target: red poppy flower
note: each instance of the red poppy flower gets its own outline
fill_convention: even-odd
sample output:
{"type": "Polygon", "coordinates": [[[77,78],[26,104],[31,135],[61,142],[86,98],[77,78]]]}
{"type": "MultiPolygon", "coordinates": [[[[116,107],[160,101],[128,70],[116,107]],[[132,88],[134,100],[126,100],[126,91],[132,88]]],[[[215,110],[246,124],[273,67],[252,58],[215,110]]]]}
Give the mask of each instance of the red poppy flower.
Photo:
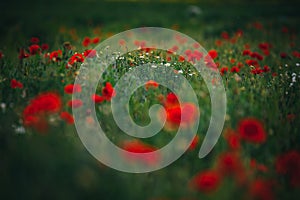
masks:
{"type": "Polygon", "coordinates": [[[48,127],[48,124],[46,119],[47,115],[51,114],[56,113],[61,109],[61,105],[62,105],[60,96],[58,94],[51,92],[45,92],[47,93],[42,93],[40,94],[30,101],[30,104],[24,109],[23,114],[24,125],[27,126],[33,127],[35,129],[39,132],[43,132],[47,131],[48,127]]]}
{"type": "Polygon", "coordinates": [[[75,100],[71,100],[68,102],[68,106],[72,108],[73,107],[74,108],[78,108],[82,106],[83,104],[83,102],[79,99],[73,99],[75,100]]]}
{"type": "Polygon", "coordinates": [[[247,55],[251,55],[251,51],[249,49],[245,49],[242,54],[243,56],[247,55]]]}
{"type": "Polygon", "coordinates": [[[222,46],[223,43],[222,40],[216,40],[215,43],[215,45],[219,47],[222,46]]]}
{"type": "Polygon", "coordinates": [[[102,95],[105,100],[110,101],[112,97],[114,97],[116,94],[113,87],[112,87],[111,83],[107,82],[105,86],[102,90],[102,95]]]}
{"type": "Polygon", "coordinates": [[[218,158],[218,162],[217,160],[218,166],[218,170],[221,174],[226,176],[229,175],[240,175],[242,171],[242,164],[240,159],[237,155],[236,153],[228,152],[221,154],[218,158]]]}
{"type": "Polygon", "coordinates": [[[153,152],[157,150],[156,148],[150,145],[144,143],[139,140],[129,140],[131,141],[126,141],[122,144],[122,148],[127,151],[132,153],[125,153],[124,152],[124,157],[130,161],[130,162],[134,161],[139,162],[141,162],[145,164],[153,164],[157,163],[159,159],[159,155],[156,153],[154,153],[150,155],[144,154],[147,153],[153,152]],[[131,154],[133,153],[137,153],[135,154],[131,154]]]}
{"type": "Polygon", "coordinates": [[[250,186],[249,191],[252,200],[253,199],[270,200],[276,199],[274,197],[272,183],[269,181],[261,179],[256,179],[258,180],[253,181],[250,186]]]}
{"type": "Polygon", "coordinates": [[[259,60],[263,60],[263,56],[261,55],[257,52],[253,52],[249,55],[253,58],[257,58],[259,60]]]}
{"type": "Polygon", "coordinates": [[[193,138],[192,142],[189,147],[188,150],[194,150],[197,146],[199,142],[199,136],[197,135],[193,138]]]}
{"type": "Polygon", "coordinates": [[[259,67],[255,67],[257,68],[251,70],[251,73],[255,75],[260,74],[264,71],[259,67]]]}
{"type": "Polygon", "coordinates": [[[240,70],[237,66],[233,66],[230,71],[230,72],[234,73],[238,73],[240,70]]]}
{"type": "Polygon", "coordinates": [[[38,40],[40,39],[36,37],[32,37],[30,41],[32,44],[38,44],[40,40],[38,40]]]}
{"type": "Polygon", "coordinates": [[[204,171],[197,174],[191,181],[191,186],[195,189],[201,192],[209,193],[215,191],[218,187],[220,185],[221,179],[220,175],[215,171],[209,170],[208,171],[204,171]]]}
{"type": "Polygon", "coordinates": [[[105,99],[105,98],[99,95],[95,94],[94,93],[91,97],[92,101],[94,101],[96,103],[102,103],[105,99]]]}
{"type": "Polygon", "coordinates": [[[250,162],[250,167],[253,169],[263,172],[267,172],[268,170],[268,168],[263,164],[256,163],[258,162],[254,159],[251,159],[250,162]]]}
{"type": "Polygon", "coordinates": [[[213,49],[209,51],[208,54],[212,59],[214,59],[218,57],[218,54],[216,50],[213,49]]]}
{"type": "Polygon", "coordinates": [[[91,43],[91,39],[89,37],[85,37],[82,42],[82,45],[85,47],[89,46],[91,43]]]}
{"type": "Polygon", "coordinates": [[[92,58],[96,57],[97,53],[97,51],[93,49],[89,50],[85,50],[83,54],[84,54],[84,56],[88,58],[92,58]]]}
{"type": "Polygon", "coordinates": [[[227,142],[229,147],[230,147],[231,150],[236,150],[240,149],[240,136],[233,130],[228,128],[228,129],[225,130],[224,137],[227,142]]]}
{"type": "Polygon", "coordinates": [[[299,187],[300,185],[300,170],[299,172],[300,166],[300,154],[299,152],[295,150],[291,150],[281,155],[280,154],[276,160],[275,167],[278,174],[286,175],[289,179],[290,183],[293,187],[299,187]]]}
{"type": "Polygon", "coordinates": [[[11,82],[11,88],[15,89],[16,88],[23,88],[23,84],[15,79],[12,79],[11,82]]]}
{"type": "Polygon", "coordinates": [[[92,39],[92,43],[95,44],[99,43],[100,42],[100,38],[98,37],[96,37],[92,39]]]}
{"type": "Polygon", "coordinates": [[[280,52],[280,57],[284,59],[288,57],[287,53],[283,52],[281,54],[280,52]]]}
{"type": "Polygon", "coordinates": [[[261,143],[265,142],[266,138],[266,134],[262,123],[258,120],[254,118],[245,118],[241,120],[238,125],[238,131],[242,139],[243,139],[246,141],[254,143],[261,143]]]}
{"type": "Polygon", "coordinates": [[[44,44],[41,45],[42,52],[43,51],[45,51],[49,49],[49,45],[44,43],[44,44]]]}
{"type": "Polygon", "coordinates": [[[265,72],[265,73],[270,71],[270,70],[269,66],[265,65],[263,68],[263,72],[265,72]]]}
{"type": "Polygon", "coordinates": [[[80,85],[78,84],[69,84],[67,85],[66,85],[64,89],[65,93],[70,94],[76,93],[80,93],[81,91],[82,90],[80,85]]]}
{"type": "Polygon", "coordinates": [[[34,44],[29,47],[29,51],[31,55],[35,55],[39,53],[40,51],[40,46],[36,44],[34,44]]]}
{"type": "Polygon", "coordinates": [[[63,119],[66,123],[70,124],[74,124],[74,119],[72,115],[70,113],[66,112],[61,112],[60,115],[61,119],[63,119]]]}
{"type": "Polygon", "coordinates": [[[262,42],[264,43],[261,43],[257,46],[262,50],[268,50],[271,46],[272,45],[266,42],[262,42]]]}
{"type": "Polygon", "coordinates": [[[223,31],[221,34],[221,38],[226,39],[224,40],[229,40],[230,38],[229,34],[227,33],[229,32],[223,31]]]}
{"type": "Polygon", "coordinates": [[[300,58],[300,52],[294,51],[293,50],[292,54],[294,57],[299,58],[300,58]]]}
{"type": "Polygon", "coordinates": [[[62,52],[61,50],[56,50],[58,51],[54,51],[50,53],[49,58],[50,60],[56,62],[61,60],[62,52]]]}
{"type": "Polygon", "coordinates": [[[4,55],[3,54],[0,50],[0,59],[2,59],[4,55]]]}
{"type": "Polygon", "coordinates": [[[160,85],[158,83],[152,80],[151,80],[147,82],[146,81],[145,88],[147,90],[150,88],[156,88],[160,85]]]}
{"type": "Polygon", "coordinates": [[[168,107],[166,108],[176,106],[180,103],[179,102],[177,96],[173,93],[171,92],[172,93],[168,93],[166,97],[166,101],[164,103],[165,107],[168,107]]]}
{"type": "Polygon", "coordinates": [[[223,75],[227,73],[228,71],[228,67],[222,67],[220,71],[221,75],[223,75]]]}
{"type": "Polygon", "coordinates": [[[82,62],[80,63],[84,62],[84,56],[83,55],[79,53],[75,53],[69,60],[68,62],[67,69],[70,65],[71,66],[76,63],[78,62],[82,62]]]}
{"type": "Polygon", "coordinates": [[[259,66],[258,61],[256,60],[247,60],[245,61],[247,65],[252,66],[250,65],[255,66],[259,66]]]}
{"type": "Polygon", "coordinates": [[[22,48],[21,47],[18,57],[20,59],[28,58],[30,55],[22,48]]]}

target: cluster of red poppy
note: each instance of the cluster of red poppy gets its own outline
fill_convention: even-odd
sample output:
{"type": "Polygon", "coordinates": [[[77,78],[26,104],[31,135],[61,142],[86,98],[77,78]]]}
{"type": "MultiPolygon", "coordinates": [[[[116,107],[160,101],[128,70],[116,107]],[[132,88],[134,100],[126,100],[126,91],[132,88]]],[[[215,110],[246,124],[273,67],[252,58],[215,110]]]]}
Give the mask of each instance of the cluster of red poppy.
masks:
{"type": "Polygon", "coordinates": [[[10,87],[14,89],[17,88],[21,88],[19,89],[23,88],[23,84],[15,79],[12,79],[11,82],[10,86],[12,86],[10,87]]]}
{"type": "Polygon", "coordinates": [[[85,47],[87,47],[92,44],[96,44],[100,42],[100,38],[98,37],[96,37],[92,39],[88,37],[85,37],[82,42],[82,45],[85,47]]]}
{"type": "Polygon", "coordinates": [[[110,84],[112,83],[107,82],[105,86],[102,90],[102,95],[93,94],[91,98],[95,103],[102,103],[104,101],[111,101],[111,100],[116,94],[116,93],[112,85],[110,84]]]}
{"type": "Polygon", "coordinates": [[[34,37],[30,40],[31,45],[27,48],[29,49],[20,48],[19,55],[19,59],[22,59],[27,58],[34,55],[41,54],[43,50],[44,51],[45,51],[49,49],[49,45],[45,43],[40,45],[39,44],[40,40],[38,39],[40,38],[34,37]]]}
{"type": "Polygon", "coordinates": [[[193,125],[199,114],[197,107],[192,103],[186,102],[180,104],[177,97],[174,93],[170,93],[165,97],[167,98],[162,98],[160,99],[165,108],[165,112],[161,111],[159,113],[160,117],[162,117],[164,112],[166,115],[166,122],[164,128],[167,130],[171,131],[175,130],[180,126],[184,128],[191,127],[189,126],[193,125]]]}

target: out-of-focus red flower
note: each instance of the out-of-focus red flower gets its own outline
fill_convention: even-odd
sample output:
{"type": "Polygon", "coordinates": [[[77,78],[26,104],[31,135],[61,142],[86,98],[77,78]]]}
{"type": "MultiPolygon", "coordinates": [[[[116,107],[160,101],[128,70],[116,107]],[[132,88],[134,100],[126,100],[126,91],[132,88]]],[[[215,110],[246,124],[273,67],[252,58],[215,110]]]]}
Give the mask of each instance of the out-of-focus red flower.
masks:
{"type": "Polygon", "coordinates": [[[238,133],[237,133],[233,130],[228,128],[228,129],[225,130],[224,137],[227,142],[229,147],[230,147],[231,150],[239,150],[241,145],[240,144],[240,137],[238,133]]]}
{"type": "Polygon", "coordinates": [[[222,46],[223,42],[222,40],[216,40],[215,43],[215,45],[219,47],[222,46]]]}
{"type": "Polygon", "coordinates": [[[66,112],[61,112],[60,114],[60,118],[64,120],[66,123],[70,124],[74,124],[74,118],[73,117],[70,113],[66,112]]]}
{"type": "Polygon", "coordinates": [[[190,150],[194,150],[198,144],[199,142],[199,137],[197,134],[193,139],[191,144],[190,145],[188,149],[190,150]]]}
{"type": "Polygon", "coordinates": [[[250,66],[250,65],[255,66],[259,66],[258,61],[256,60],[246,60],[245,63],[250,66]]]}
{"type": "Polygon", "coordinates": [[[280,52],[280,57],[284,59],[288,57],[288,54],[284,52],[282,52],[281,54],[280,52]]]}
{"type": "Polygon", "coordinates": [[[96,103],[102,103],[105,99],[105,98],[99,95],[95,94],[94,93],[91,97],[92,101],[94,101],[96,103]]]}
{"type": "Polygon", "coordinates": [[[14,89],[17,88],[23,88],[23,84],[15,79],[12,79],[11,82],[10,86],[12,86],[10,87],[14,89]]]}
{"type": "Polygon", "coordinates": [[[230,72],[234,73],[238,73],[240,70],[237,66],[233,66],[230,71],[230,72]]]}
{"type": "Polygon", "coordinates": [[[269,66],[265,65],[263,68],[263,72],[265,72],[265,73],[270,71],[270,70],[269,66]]]}
{"type": "Polygon", "coordinates": [[[70,100],[67,104],[68,106],[72,108],[73,107],[74,108],[78,108],[82,106],[83,104],[83,102],[79,99],[72,99],[74,100],[70,100]]]}
{"type": "Polygon", "coordinates": [[[48,128],[47,117],[49,114],[53,114],[59,112],[60,109],[62,104],[61,99],[59,95],[53,92],[45,92],[47,93],[42,93],[40,94],[30,101],[30,103],[23,111],[23,115],[24,125],[27,126],[32,127],[36,130],[41,133],[46,132],[48,128]]]}
{"type": "Polygon", "coordinates": [[[185,58],[184,57],[180,55],[178,58],[179,63],[180,62],[184,62],[185,60],[185,58]]]}
{"type": "Polygon", "coordinates": [[[68,63],[67,68],[72,66],[74,64],[78,62],[82,63],[83,61],[84,63],[84,57],[83,55],[79,53],[76,53],[69,59],[68,63]]]}
{"type": "Polygon", "coordinates": [[[257,52],[253,52],[249,55],[253,58],[255,58],[259,60],[263,60],[263,56],[261,55],[257,52]]]}
{"type": "Polygon", "coordinates": [[[127,151],[132,153],[124,153],[124,157],[127,159],[131,162],[142,162],[142,163],[150,165],[155,164],[159,161],[159,154],[154,152],[155,151],[158,149],[150,145],[144,143],[139,140],[129,140],[131,141],[126,141],[122,144],[122,148],[127,151]],[[147,153],[151,153],[152,151],[152,154],[145,154],[147,153]],[[131,154],[134,153],[136,154],[131,154]]]}
{"type": "Polygon", "coordinates": [[[283,28],[282,26],[281,32],[284,33],[288,33],[289,32],[288,28],[284,26],[283,28]]]}
{"type": "Polygon", "coordinates": [[[228,67],[222,67],[220,71],[221,75],[223,75],[227,73],[228,71],[228,67]]]}
{"type": "Polygon", "coordinates": [[[254,28],[258,30],[262,30],[263,29],[263,25],[259,22],[254,22],[253,25],[254,28]]]}
{"type": "Polygon", "coordinates": [[[36,44],[34,44],[30,46],[29,49],[30,54],[33,55],[39,54],[41,49],[40,50],[40,46],[36,44]]]}
{"type": "Polygon", "coordinates": [[[1,60],[4,56],[2,52],[0,50],[0,58],[1,60]]]}
{"type": "Polygon", "coordinates": [[[93,49],[89,49],[91,50],[85,50],[83,54],[84,54],[84,56],[88,58],[92,58],[96,57],[97,53],[97,51],[93,49]]]}
{"type": "Polygon", "coordinates": [[[49,45],[45,43],[41,45],[42,52],[43,51],[45,51],[49,49],[49,45]]]}
{"type": "Polygon", "coordinates": [[[215,171],[209,170],[198,173],[195,177],[192,178],[191,182],[191,186],[198,191],[207,193],[214,192],[218,187],[220,185],[221,179],[220,175],[215,171]]]}
{"type": "Polygon", "coordinates": [[[146,82],[145,87],[146,91],[147,90],[150,88],[156,88],[160,85],[158,83],[152,80],[148,80],[150,81],[146,82]]]}
{"type": "Polygon", "coordinates": [[[18,58],[21,59],[28,58],[30,56],[22,47],[19,52],[19,54],[18,58]]]}
{"type": "Polygon", "coordinates": [[[230,38],[229,34],[227,33],[229,32],[223,31],[221,34],[221,38],[227,40],[231,39],[230,38]]]}
{"type": "Polygon", "coordinates": [[[90,38],[89,37],[85,37],[82,42],[82,45],[85,47],[89,46],[91,43],[92,42],[90,38]]]}
{"type": "Polygon", "coordinates": [[[261,179],[255,179],[251,184],[249,190],[249,194],[251,197],[251,199],[264,200],[271,200],[275,199],[274,197],[272,183],[269,181],[261,179]]]}
{"type": "Polygon", "coordinates": [[[218,52],[215,50],[213,49],[208,51],[208,55],[213,59],[217,58],[218,56],[218,52]]]}
{"type": "Polygon", "coordinates": [[[225,152],[218,157],[217,164],[217,168],[221,175],[222,174],[224,176],[234,176],[234,177],[239,179],[245,176],[242,163],[237,153],[233,152],[225,152]]]}
{"type": "Polygon", "coordinates": [[[80,85],[78,84],[69,84],[65,86],[64,89],[65,93],[70,94],[76,93],[80,93],[81,91],[82,90],[80,85]]]}
{"type": "Polygon", "coordinates": [[[126,43],[127,42],[123,39],[121,39],[120,38],[119,43],[120,46],[124,46],[126,43]]]}
{"type": "Polygon", "coordinates": [[[107,82],[105,86],[102,90],[102,94],[103,98],[107,101],[110,101],[116,94],[115,90],[114,89],[111,84],[112,83],[107,82]]]}
{"type": "Polygon", "coordinates": [[[249,117],[250,118],[245,118],[240,121],[238,125],[238,131],[242,139],[243,139],[246,141],[254,143],[261,143],[265,142],[266,138],[266,134],[263,125],[258,119],[249,117]]]}
{"type": "Polygon", "coordinates": [[[100,38],[98,37],[96,37],[92,39],[92,43],[95,44],[99,43],[100,42],[100,38]]]}
{"type": "Polygon", "coordinates": [[[32,44],[38,44],[40,40],[38,40],[40,39],[36,37],[32,37],[30,41],[32,44]]]}
{"type": "Polygon", "coordinates": [[[49,59],[52,61],[56,62],[61,60],[62,52],[61,50],[56,50],[58,51],[54,51],[49,54],[49,59]]]}
{"type": "Polygon", "coordinates": [[[263,164],[256,163],[258,162],[254,159],[251,159],[250,162],[250,167],[253,169],[263,172],[268,172],[268,168],[263,164]]]}
{"type": "Polygon", "coordinates": [[[243,56],[247,55],[251,55],[251,51],[249,49],[245,49],[242,54],[243,56]]]}
{"type": "Polygon", "coordinates": [[[269,50],[267,49],[271,48],[271,44],[270,44],[266,42],[263,42],[259,44],[258,47],[262,50],[269,50]]]}
{"type": "Polygon", "coordinates": [[[260,74],[264,71],[259,67],[255,67],[257,68],[251,70],[251,73],[255,75],[260,74]]]}
{"type": "Polygon", "coordinates": [[[243,30],[239,29],[235,32],[235,36],[238,37],[242,37],[244,33],[243,30]]]}
{"type": "Polygon", "coordinates": [[[293,51],[292,54],[294,57],[299,58],[300,58],[300,52],[296,51],[293,51]]]}
{"type": "Polygon", "coordinates": [[[300,155],[299,151],[293,150],[292,150],[278,156],[276,160],[275,167],[278,174],[286,175],[289,179],[290,183],[291,186],[295,187],[299,187],[300,185],[300,173],[299,168],[300,170],[300,155]]]}
{"type": "Polygon", "coordinates": [[[287,115],[287,120],[290,122],[294,121],[296,117],[296,115],[292,113],[291,113],[287,115]]]}

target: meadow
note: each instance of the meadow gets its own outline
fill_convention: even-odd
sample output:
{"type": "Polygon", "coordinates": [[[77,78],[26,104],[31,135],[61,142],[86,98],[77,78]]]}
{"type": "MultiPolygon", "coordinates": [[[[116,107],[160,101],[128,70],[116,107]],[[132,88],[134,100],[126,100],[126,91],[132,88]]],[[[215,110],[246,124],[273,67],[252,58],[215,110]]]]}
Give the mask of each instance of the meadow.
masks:
{"type": "MultiPolygon", "coordinates": [[[[35,0],[20,2],[1,2],[0,53],[0,181],[1,199],[135,199],[158,200],[229,199],[298,199],[300,194],[300,137],[299,132],[300,92],[299,4],[296,0],[288,3],[281,1],[231,1],[227,3],[220,1],[122,1],[70,0],[46,2],[35,0]],[[191,124],[198,114],[193,104],[184,104],[183,111],[178,102],[178,97],[168,89],[154,81],[150,81],[135,91],[129,101],[130,115],[137,124],[142,125],[149,123],[148,111],[150,106],[157,103],[163,105],[167,113],[166,123],[162,131],[152,138],[138,139],[127,135],[115,124],[110,105],[116,95],[114,87],[120,77],[141,63],[147,62],[175,68],[174,72],[187,78],[195,90],[201,115],[196,135],[184,155],[167,167],[153,172],[138,174],[126,173],[111,169],[94,158],[83,145],[76,131],[72,109],[82,109],[86,103],[78,99],[72,99],[72,94],[81,94],[87,85],[73,84],[83,62],[96,58],[99,53],[93,49],[102,42],[120,32],[135,28],[148,26],[168,28],[185,34],[197,41],[208,52],[209,58],[195,50],[187,50],[181,55],[176,55],[176,45],[167,51],[148,47],[139,40],[134,43],[138,50],[119,56],[115,64],[108,67],[90,100],[94,102],[98,121],[110,140],[127,151],[138,153],[152,152],[166,145],[175,135],[181,122],[191,124]],[[213,149],[206,157],[199,159],[198,153],[208,127],[211,114],[209,92],[201,76],[192,70],[193,61],[202,59],[220,74],[227,96],[225,123],[221,136],[213,149]]],[[[155,165],[159,156],[141,158],[145,165],[155,165]]],[[[95,123],[86,110],[85,124],[95,123]]],[[[124,160],[131,162],[136,159],[124,156],[124,160]]],[[[183,45],[179,38],[177,46],[183,45]]],[[[120,45],[127,46],[120,40],[120,45]]]]}

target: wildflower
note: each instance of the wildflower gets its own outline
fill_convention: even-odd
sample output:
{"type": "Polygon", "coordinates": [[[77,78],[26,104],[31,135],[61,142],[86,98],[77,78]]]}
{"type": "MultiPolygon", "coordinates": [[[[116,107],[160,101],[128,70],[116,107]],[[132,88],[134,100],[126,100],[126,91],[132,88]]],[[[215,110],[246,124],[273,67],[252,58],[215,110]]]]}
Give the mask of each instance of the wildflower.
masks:
{"type": "Polygon", "coordinates": [[[233,66],[230,71],[230,72],[234,73],[238,73],[240,70],[237,66],[233,66]]]}
{"type": "Polygon", "coordinates": [[[92,58],[96,57],[97,53],[97,51],[93,49],[89,50],[85,50],[83,54],[84,56],[88,58],[92,58]]]}
{"type": "Polygon", "coordinates": [[[194,150],[198,144],[199,142],[199,137],[197,134],[193,139],[191,144],[190,145],[188,149],[190,150],[194,150]]]}
{"type": "Polygon", "coordinates": [[[278,156],[275,163],[275,167],[278,174],[284,175],[288,177],[289,179],[290,185],[294,187],[299,187],[300,185],[300,170],[299,172],[300,166],[300,154],[298,151],[294,150],[291,150],[278,156]]]}
{"type": "Polygon", "coordinates": [[[247,55],[251,55],[251,51],[249,49],[245,49],[242,54],[243,56],[247,55]]]}
{"type": "Polygon", "coordinates": [[[160,85],[158,83],[152,80],[148,80],[150,81],[146,82],[145,87],[146,91],[147,90],[150,88],[156,88],[160,85]]]}
{"type": "Polygon", "coordinates": [[[105,86],[102,90],[102,95],[105,100],[110,101],[112,97],[114,97],[116,94],[113,87],[112,87],[111,83],[107,82],[105,86]]]}
{"type": "Polygon", "coordinates": [[[251,184],[249,191],[252,200],[253,199],[270,200],[276,199],[274,197],[272,183],[269,181],[261,179],[255,179],[251,184]]]}
{"type": "Polygon", "coordinates": [[[60,114],[60,118],[64,120],[66,123],[70,124],[74,124],[74,118],[73,117],[70,113],[66,112],[61,112],[60,114]]]}
{"type": "Polygon", "coordinates": [[[250,162],[250,167],[253,169],[255,169],[262,172],[267,172],[268,170],[268,169],[265,165],[257,163],[258,162],[254,159],[251,159],[250,162]]]}
{"type": "Polygon", "coordinates": [[[280,57],[284,59],[288,57],[287,53],[283,52],[281,54],[280,52],[280,57]]]}
{"type": "Polygon", "coordinates": [[[89,37],[85,37],[82,42],[82,45],[85,47],[89,46],[91,43],[91,39],[89,37]]]}
{"type": "Polygon", "coordinates": [[[79,99],[72,99],[74,100],[70,100],[67,104],[68,106],[72,108],[73,107],[74,108],[78,108],[82,106],[83,104],[83,102],[79,99]]]}
{"type": "Polygon", "coordinates": [[[45,51],[49,49],[49,45],[45,43],[41,45],[42,52],[43,51],[45,51]]]}
{"type": "Polygon", "coordinates": [[[239,134],[237,134],[234,130],[230,129],[226,129],[225,132],[224,137],[227,142],[229,147],[230,147],[231,150],[236,150],[240,149],[240,138],[239,134]]]}
{"type": "Polygon", "coordinates": [[[40,51],[40,46],[36,44],[34,44],[29,47],[29,51],[31,55],[35,55],[39,53],[40,51]]]}
{"type": "Polygon", "coordinates": [[[51,114],[58,113],[61,108],[62,103],[59,95],[55,93],[51,92],[45,92],[47,93],[42,93],[40,94],[30,101],[30,103],[23,111],[23,122],[25,126],[34,128],[34,129],[42,133],[47,131],[48,127],[47,116],[51,114]]]}
{"type": "Polygon", "coordinates": [[[30,56],[22,47],[19,52],[19,54],[18,58],[21,59],[28,58],[30,56]]]}
{"type": "Polygon", "coordinates": [[[227,33],[229,32],[223,31],[221,34],[221,38],[223,38],[225,40],[229,40],[230,38],[229,34],[227,33]]]}
{"type": "Polygon", "coordinates": [[[4,56],[2,52],[0,50],[0,58],[1,60],[4,56]]]}
{"type": "Polygon", "coordinates": [[[32,44],[38,44],[40,40],[38,40],[40,39],[36,37],[32,37],[30,41],[32,44]]]}
{"type": "Polygon", "coordinates": [[[100,38],[98,37],[96,37],[92,39],[92,43],[95,44],[99,43],[100,42],[100,38]]]}
{"type": "Polygon", "coordinates": [[[152,146],[142,142],[139,140],[129,140],[131,141],[126,141],[121,145],[123,149],[132,153],[125,153],[124,156],[126,158],[130,161],[132,162],[133,161],[141,162],[149,165],[157,163],[159,159],[159,155],[158,154],[154,152],[154,151],[158,150],[156,148],[152,146]],[[147,154],[145,153],[150,153],[153,152],[152,154],[147,154]],[[131,154],[134,153],[136,154],[131,154]]]}
{"type": "Polygon", "coordinates": [[[216,171],[209,170],[198,173],[191,181],[191,186],[195,189],[201,192],[209,193],[215,191],[218,187],[219,186],[221,181],[221,177],[219,175],[216,171]]]}
{"type": "Polygon", "coordinates": [[[62,52],[61,50],[56,50],[58,51],[54,51],[50,53],[49,58],[50,60],[56,62],[61,60],[62,52]]]}
{"type": "Polygon", "coordinates": [[[265,142],[266,138],[266,134],[262,123],[258,120],[254,118],[245,118],[241,120],[238,125],[238,131],[242,139],[243,139],[246,141],[254,143],[261,143],[265,142]]]}
{"type": "Polygon", "coordinates": [[[265,72],[265,73],[270,71],[270,70],[269,66],[265,65],[263,68],[263,72],[265,72]]]}
{"type": "Polygon", "coordinates": [[[12,79],[11,82],[10,86],[12,86],[10,87],[14,89],[17,88],[21,88],[19,89],[23,88],[23,84],[15,79],[12,79]]]}
{"type": "Polygon", "coordinates": [[[105,98],[99,95],[95,94],[94,93],[91,97],[92,101],[94,101],[96,103],[102,103],[105,99],[105,98]]]}
{"type": "Polygon", "coordinates": [[[212,59],[214,59],[218,57],[218,54],[216,50],[213,49],[209,51],[208,54],[212,59]]]}
{"type": "Polygon", "coordinates": [[[76,93],[80,93],[81,91],[82,90],[80,85],[78,84],[69,84],[65,86],[64,89],[65,93],[70,94],[76,93]]]}
{"type": "Polygon", "coordinates": [[[227,73],[228,71],[228,67],[222,67],[220,71],[221,75],[223,75],[227,73]]]}

